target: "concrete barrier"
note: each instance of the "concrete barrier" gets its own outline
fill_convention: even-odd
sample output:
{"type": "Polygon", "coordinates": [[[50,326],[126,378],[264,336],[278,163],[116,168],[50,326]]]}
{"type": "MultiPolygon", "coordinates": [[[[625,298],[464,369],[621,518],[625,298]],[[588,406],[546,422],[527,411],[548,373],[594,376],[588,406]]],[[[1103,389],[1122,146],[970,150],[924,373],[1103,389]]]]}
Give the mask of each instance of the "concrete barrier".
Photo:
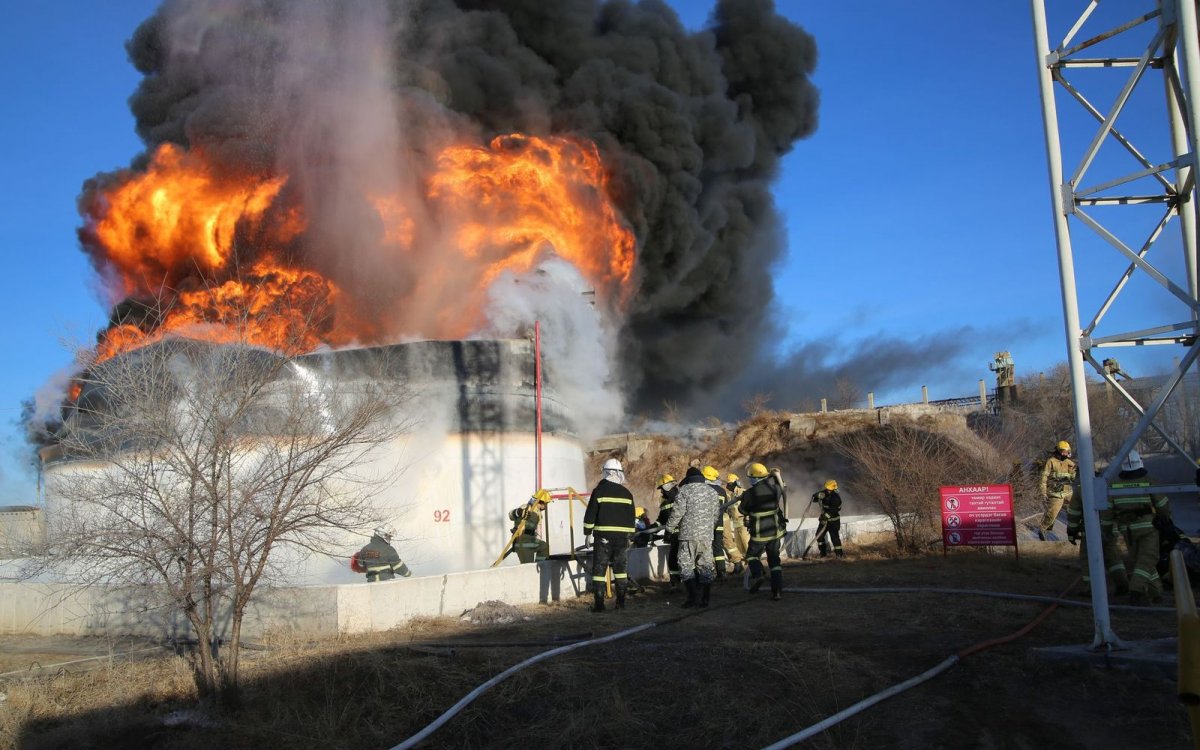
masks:
{"type": "MultiPolygon", "coordinates": [[[[459,614],[486,600],[499,600],[511,604],[544,603],[577,596],[585,591],[586,577],[579,562],[551,560],[544,562],[373,583],[288,587],[260,587],[243,620],[243,636],[251,640],[272,632],[288,632],[313,637],[386,630],[416,618],[459,614]]],[[[153,600],[151,591],[54,583],[0,582],[0,634],[75,635],[137,635],[160,638],[193,638],[185,618],[153,600]]],[[[226,616],[217,628],[224,635],[230,625],[226,616]]]]}
{"type": "MultiPolygon", "coordinates": [[[[590,558],[573,561],[551,560],[535,564],[505,566],[441,575],[368,583],[283,587],[259,587],[243,621],[243,636],[250,640],[269,633],[286,632],[314,637],[387,630],[416,618],[457,615],[484,601],[497,600],[512,604],[548,603],[585,594],[590,581],[590,558]]],[[[84,586],[59,583],[0,581],[0,634],[139,636],[185,639],[194,637],[186,620],[154,597],[152,589],[84,586]]],[[[631,549],[627,573],[638,580],[664,581],[668,579],[666,545],[631,549]]],[[[891,530],[885,516],[844,516],[842,530],[847,542],[859,534],[891,530]]],[[[784,541],[784,555],[798,558],[816,526],[816,518],[795,524],[784,541]]],[[[228,616],[217,627],[223,636],[229,628],[228,616]]]]}

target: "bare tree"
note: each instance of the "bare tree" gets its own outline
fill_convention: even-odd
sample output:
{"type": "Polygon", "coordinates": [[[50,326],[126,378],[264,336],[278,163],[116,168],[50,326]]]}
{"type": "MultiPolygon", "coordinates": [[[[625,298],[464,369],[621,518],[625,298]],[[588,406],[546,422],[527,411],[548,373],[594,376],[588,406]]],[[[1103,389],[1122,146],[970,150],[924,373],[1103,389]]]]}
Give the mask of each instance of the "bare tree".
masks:
{"type": "Polygon", "coordinates": [[[981,477],[995,471],[995,458],[989,450],[975,456],[940,433],[909,426],[885,425],[839,436],[834,443],[837,450],[851,460],[857,468],[857,479],[851,483],[856,496],[874,502],[891,521],[898,549],[905,551],[921,551],[932,540],[940,537],[939,486],[978,483],[981,477]]]}
{"type": "Polygon", "coordinates": [[[832,404],[834,409],[850,409],[855,408],[865,398],[864,393],[859,385],[848,377],[840,376],[835,381],[836,396],[832,404]]]}
{"type": "MultiPolygon", "coordinates": [[[[407,429],[401,413],[406,391],[368,371],[339,372],[337,364],[317,369],[309,359],[237,343],[216,345],[184,339],[169,338],[91,366],[83,377],[83,387],[58,436],[59,465],[48,473],[48,546],[43,560],[68,569],[79,582],[136,587],[154,604],[183,614],[201,645],[194,654],[195,675],[202,692],[229,701],[236,701],[242,621],[259,586],[287,577],[286,561],[316,553],[333,554],[352,532],[363,532],[380,521],[370,499],[395,479],[397,467],[370,468],[377,450],[407,429]]],[[[382,351],[379,358],[355,357],[358,368],[386,369],[382,351]]]]}
{"type": "Polygon", "coordinates": [[[766,411],[768,405],[773,397],[773,393],[763,392],[757,392],[746,399],[742,402],[741,406],[746,415],[751,419],[766,411]]]}

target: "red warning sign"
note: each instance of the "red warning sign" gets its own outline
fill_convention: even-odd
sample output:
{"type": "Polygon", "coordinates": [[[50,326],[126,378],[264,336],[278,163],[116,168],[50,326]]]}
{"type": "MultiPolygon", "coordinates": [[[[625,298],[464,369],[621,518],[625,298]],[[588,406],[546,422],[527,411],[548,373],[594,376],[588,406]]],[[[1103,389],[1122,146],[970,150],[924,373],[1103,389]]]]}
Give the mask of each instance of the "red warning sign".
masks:
{"type": "Polygon", "coordinates": [[[996,485],[940,487],[940,497],[944,548],[960,546],[1016,546],[1016,533],[1011,484],[996,485]]]}

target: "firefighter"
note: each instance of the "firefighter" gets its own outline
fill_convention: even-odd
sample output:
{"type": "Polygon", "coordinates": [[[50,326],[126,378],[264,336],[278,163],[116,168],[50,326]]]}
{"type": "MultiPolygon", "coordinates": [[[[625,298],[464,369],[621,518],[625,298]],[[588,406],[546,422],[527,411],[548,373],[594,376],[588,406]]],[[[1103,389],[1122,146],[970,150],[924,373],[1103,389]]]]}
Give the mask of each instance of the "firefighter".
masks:
{"type": "Polygon", "coordinates": [[[634,547],[643,548],[647,546],[651,540],[653,534],[648,531],[649,527],[646,515],[646,509],[640,505],[635,508],[635,533],[633,541],[634,547]]]}
{"type": "Polygon", "coordinates": [[[541,516],[551,498],[549,491],[545,489],[539,489],[531,497],[527,503],[511,510],[508,516],[514,525],[510,531],[511,535],[519,533],[510,551],[516,551],[521,563],[539,562],[548,558],[548,546],[546,541],[539,539],[537,535],[541,516]]]}
{"type": "MultiPolygon", "coordinates": [[[[718,513],[714,528],[712,544],[712,553],[717,579],[723,579],[726,574],[726,556],[724,548],[724,513],[718,513]]],[[[720,481],[720,475],[718,470],[711,466],[705,466],[701,471],[705,482],[711,486],[718,495],[719,507],[723,507],[728,499],[727,492],[724,486],[720,481]]]]}
{"type": "Polygon", "coordinates": [[[1047,458],[1042,470],[1040,480],[1040,494],[1047,508],[1038,528],[1038,538],[1046,541],[1046,533],[1052,530],[1056,519],[1064,504],[1069,504],[1074,493],[1073,486],[1078,480],[1078,466],[1071,456],[1071,448],[1069,443],[1065,440],[1057,442],[1055,451],[1047,458]]]}
{"type": "Polygon", "coordinates": [[[749,535],[742,518],[735,508],[744,490],[740,485],[738,475],[729,472],[726,477],[726,485],[727,499],[724,506],[723,515],[723,545],[728,561],[733,563],[732,574],[739,575],[743,572],[745,563],[745,554],[749,541],[749,535]]]}
{"type": "Polygon", "coordinates": [[[812,502],[818,503],[821,508],[817,538],[819,552],[821,557],[827,557],[830,551],[830,545],[827,540],[832,542],[832,550],[838,558],[844,557],[840,534],[840,513],[842,502],[838,489],[838,484],[836,480],[830,479],[824,483],[823,488],[812,496],[812,502]]]}
{"type": "MultiPolygon", "coordinates": [[[[660,494],[659,512],[656,519],[656,524],[665,528],[671,512],[675,496],[678,490],[677,484],[673,476],[669,474],[663,474],[657,487],[660,494]]],[[[671,590],[676,590],[681,581],[678,557],[679,547],[677,535],[665,530],[663,540],[668,546],[667,565],[671,590]]]]}
{"type": "MultiPolygon", "coordinates": [[[[1129,585],[1130,603],[1136,605],[1152,603],[1160,599],[1162,594],[1162,583],[1156,568],[1159,555],[1159,533],[1154,524],[1156,515],[1169,523],[1171,516],[1166,496],[1152,496],[1147,489],[1144,493],[1130,496],[1113,495],[1109,497],[1116,533],[1123,534],[1134,560],[1134,567],[1129,585]]],[[[1138,452],[1132,449],[1121,464],[1118,480],[1111,484],[1110,489],[1150,488],[1151,480],[1138,452]]]]}
{"type": "MultiPolygon", "coordinates": [[[[1112,581],[1116,595],[1124,595],[1129,593],[1129,578],[1119,549],[1112,509],[1106,508],[1098,512],[1101,532],[1101,538],[1103,559],[1108,576],[1112,581]]],[[[1091,596],[1091,586],[1087,554],[1087,541],[1084,527],[1082,493],[1075,493],[1067,508],[1067,540],[1073,545],[1079,543],[1083,586],[1082,595],[1091,596]]],[[[1100,475],[1104,469],[1097,467],[1096,476],[1100,475]]]]}
{"type": "Polygon", "coordinates": [[[782,512],[783,489],[777,476],[769,473],[762,463],[751,463],[747,470],[751,485],[742,495],[739,505],[740,513],[749,519],[750,543],[746,554],[751,574],[750,593],[756,593],[767,578],[760,559],[763,553],[767,555],[773,600],[782,599],[782,568],[780,556],[781,539],[785,535],[787,520],[782,512]]]}
{"type": "Polygon", "coordinates": [[[687,598],[682,608],[707,607],[709,603],[711,585],[716,573],[713,557],[713,531],[720,513],[720,497],[701,469],[690,467],[680,484],[673,505],[667,528],[678,536],[679,544],[679,556],[681,564],[681,577],[687,590],[687,598]]]}
{"type": "Polygon", "coordinates": [[[401,559],[397,551],[390,543],[394,536],[394,529],[389,525],[376,528],[370,541],[351,558],[351,567],[356,572],[365,573],[368,582],[393,579],[397,576],[410,577],[412,572],[401,559]]]}
{"type": "Polygon", "coordinates": [[[625,476],[620,461],[610,457],[602,467],[602,479],[592,491],[584,518],[585,543],[594,535],[595,539],[592,564],[593,612],[605,611],[604,603],[606,572],[611,566],[616,595],[616,609],[624,609],[628,580],[626,565],[631,539],[636,529],[633,494],[624,486],[625,476]]]}

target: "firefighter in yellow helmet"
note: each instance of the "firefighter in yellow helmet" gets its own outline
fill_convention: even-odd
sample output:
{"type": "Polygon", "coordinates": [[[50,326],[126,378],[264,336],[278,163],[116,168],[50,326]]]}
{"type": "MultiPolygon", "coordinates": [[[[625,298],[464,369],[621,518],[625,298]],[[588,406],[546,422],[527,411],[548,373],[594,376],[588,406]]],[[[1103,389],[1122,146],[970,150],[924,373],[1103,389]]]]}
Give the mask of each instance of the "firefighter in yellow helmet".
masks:
{"type": "MultiPolygon", "coordinates": [[[[674,477],[668,473],[664,473],[661,477],[657,488],[660,494],[659,511],[656,520],[656,524],[665,529],[673,508],[678,489],[677,483],[674,477]]],[[[677,590],[681,583],[681,571],[678,558],[679,552],[679,534],[664,530],[663,540],[668,546],[667,565],[671,590],[677,590]]]]}
{"type": "Polygon", "coordinates": [[[515,551],[521,563],[540,562],[548,557],[548,543],[537,536],[541,516],[551,498],[550,493],[545,489],[539,489],[530,498],[528,502],[510,511],[508,518],[514,524],[509,533],[518,534],[510,551],[515,551]]]}
{"type": "Polygon", "coordinates": [[[633,543],[634,547],[641,548],[648,546],[652,536],[652,532],[648,532],[649,526],[646,509],[640,505],[635,508],[635,534],[633,538],[633,543]]]}
{"type": "Polygon", "coordinates": [[[842,505],[842,500],[838,491],[838,484],[836,480],[829,479],[824,484],[822,489],[813,495],[812,502],[818,503],[821,507],[820,524],[817,530],[817,540],[820,557],[827,557],[830,551],[830,544],[826,541],[832,542],[832,550],[836,556],[840,558],[844,556],[840,535],[840,512],[842,505]]]}
{"type": "Polygon", "coordinates": [[[1078,481],[1078,467],[1071,455],[1071,445],[1064,440],[1057,443],[1054,451],[1046,460],[1040,476],[1040,493],[1046,508],[1038,529],[1039,539],[1046,540],[1046,534],[1052,530],[1057,516],[1064,505],[1069,503],[1074,493],[1073,487],[1078,481]]]}
{"type": "MultiPolygon", "coordinates": [[[[724,512],[718,512],[714,529],[712,548],[712,552],[717,579],[722,579],[726,576],[727,568],[727,559],[724,547],[724,512]]],[[[710,465],[702,468],[702,475],[706,483],[717,492],[719,499],[719,507],[723,509],[728,499],[726,487],[720,482],[720,472],[710,465]]]]}
{"type": "Polygon", "coordinates": [[[749,534],[741,516],[736,509],[736,505],[744,491],[739,482],[739,478],[736,474],[730,473],[725,476],[726,484],[725,486],[728,498],[724,506],[723,531],[722,542],[728,562],[733,562],[732,575],[740,575],[744,569],[745,561],[745,553],[749,544],[749,534]]]}
{"type": "Polygon", "coordinates": [[[762,463],[751,463],[746,470],[752,486],[742,494],[739,506],[741,514],[749,518],[750,532],[750,544],[746,554],[749,564],[751,577],[750,592],[756,593],[767,578],[760,559],[764,552],[767,556],[773,600],[781,599],[783,581],[780,554],[781,541],[786,532],[786,519],[783,514],[784,500],[784,490],[775,474],[770,473],[762,463]]]}

